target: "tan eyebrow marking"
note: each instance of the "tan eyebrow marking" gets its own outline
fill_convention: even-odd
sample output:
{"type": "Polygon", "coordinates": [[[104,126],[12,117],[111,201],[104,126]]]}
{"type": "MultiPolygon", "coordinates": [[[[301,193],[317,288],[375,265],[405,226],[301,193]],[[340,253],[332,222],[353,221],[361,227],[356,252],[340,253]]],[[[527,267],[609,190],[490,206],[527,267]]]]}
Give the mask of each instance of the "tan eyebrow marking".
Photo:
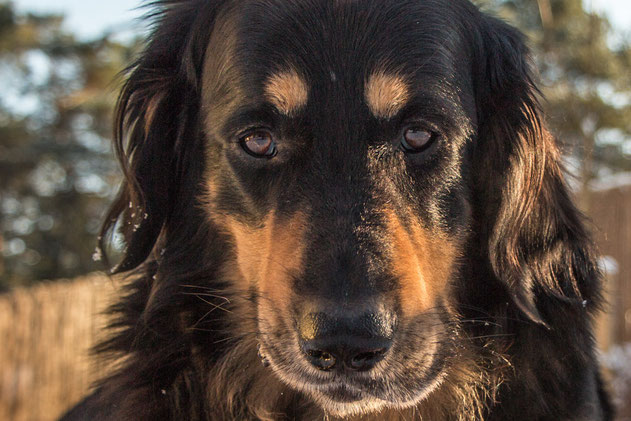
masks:
{"type": "Polygon", "coordinates": [[[307,101],[309,88],[305,80],[294,70],[290,69],[273,75],[269,78],[265,84],[264,90],[266,99],[270,102],[283,114],[288,115],[296,112],[301,108],[306,105],[307,101]]]}
{"type": "Polygon", "coordinates": [[[368,107],[375,117],[389,119],[398,113],[409,99],[409,91],[407,82],[402,77],[395,74],[390,74],[383,71],[375,71],[369,78],[365,86],[365,97],[368,107]]]}

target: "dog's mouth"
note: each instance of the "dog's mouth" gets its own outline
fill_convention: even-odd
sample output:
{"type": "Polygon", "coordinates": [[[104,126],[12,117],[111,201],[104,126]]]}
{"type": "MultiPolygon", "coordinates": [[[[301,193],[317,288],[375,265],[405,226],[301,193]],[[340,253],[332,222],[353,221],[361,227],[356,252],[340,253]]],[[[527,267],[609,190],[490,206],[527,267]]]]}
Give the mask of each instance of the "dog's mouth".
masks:
{"type": "MultiPolygon", "coordinates": [[[[328,370],[319,370],[314,367],[300,350],[296,338],[285,338],[281,335],[266,335],[260,332],[259,337],[260,346],[259,355],[263,364],[271,369],[277,377],[291,388],[307,395],[327,413],[337,416],[346,416],[368,414],[385,408],[402,409],[410,407],[420,402],[440,385],[445,373],[449,342],[443,332],[436,330],[428,330],[425,335],[402,336],[392,347],[382,360],[377,363],[374,368],[368,371],[355,371],[348,369],[328,370]]],[[[433,323],[434,327],[441,323],[433,323]]]]}
{"type": "Polygon", "coordinates": [[[442,369],[430,370],[420,379],[410,379],[407,385],[405,381],[399,382],[381,381],[377,379],[356,379],[351,376],[344,381],[335,381],[328,384],[324,383],[310,384],[306,382],[302,385],[302,389],[328,414],[338,417],[358,416],[380,411],[386,408],[401,410],[416,405],[428,396],[442,381],[444,374],[442,369]]]}
{"type": "Polygon", "coordinates": [[[343,384],[337,384],[330,387],[316,388],[317,392],[331,400],[338,403],[351,403],[360,401],[368,397],[367,396],[366,393],[348,384],[341,383],[343,384]]]}

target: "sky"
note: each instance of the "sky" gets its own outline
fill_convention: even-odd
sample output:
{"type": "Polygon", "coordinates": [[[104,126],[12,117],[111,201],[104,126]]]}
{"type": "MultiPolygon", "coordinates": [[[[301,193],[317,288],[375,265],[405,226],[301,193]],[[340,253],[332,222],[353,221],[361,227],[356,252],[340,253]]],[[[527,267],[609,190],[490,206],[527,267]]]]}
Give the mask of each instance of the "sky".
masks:
{"type": "MultiPolygon", "coordinates": [[[[19,11],[57,12],[66,14],[66,27],[84,39],[89,39],[97,37],[105,31],[126,32],[134,31],[140,32],[144,26],[136,19],[144,13],[137,9],[140,0],[13,0],[19,11]]],[[[591,7],[606,14],[612,22],[615,28],[627,34],[631,33],[631,2],[627,0],[583,0],[587,8],[591,7]]]]}
{"type": "Polygon", "coordinates": [[[106,31],[121,32],[141,32],[143,25],[138,19],[144,12],[137,7],[142,3],[138,0],[13,0],[13,4],[22,12],[28,11],[61,13],[66,16],[65,27],[83,39],[89,40],[97,37],[106,31]]]}
{"type": "Polygon", "coordinates": [[[583,0],[583,2],[587,8],[593,7],[596,10],[600,12],[604,12],[613,24],[615,28],[626,33],[631,32],[631,3],[627,0],[583,0]]]}

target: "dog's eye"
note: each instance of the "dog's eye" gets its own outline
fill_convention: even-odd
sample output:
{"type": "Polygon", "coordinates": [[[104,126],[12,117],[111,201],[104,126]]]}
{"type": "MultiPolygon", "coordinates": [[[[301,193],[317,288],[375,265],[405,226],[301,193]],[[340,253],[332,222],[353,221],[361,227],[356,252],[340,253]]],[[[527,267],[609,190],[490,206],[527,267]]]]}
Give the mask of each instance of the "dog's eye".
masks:
{"type": "Polygon", "coordinates": [[[273,138],[270,132],[263,130],[256,130],[248,133],[240,138],[241,145],[245,151],[254,156],[259,157],[266,157],[270,158],[276,155],[276,146],[273,138]]]}
{"type": "Polygon", "coordinates": [[[408,127],[404,132],[401,141],[401,145],[405,151],[413,153],[420,152],[427,148],[431,144],[432,140],[436,137],[436,134],[432,132],[421,127],[408,127]]]}

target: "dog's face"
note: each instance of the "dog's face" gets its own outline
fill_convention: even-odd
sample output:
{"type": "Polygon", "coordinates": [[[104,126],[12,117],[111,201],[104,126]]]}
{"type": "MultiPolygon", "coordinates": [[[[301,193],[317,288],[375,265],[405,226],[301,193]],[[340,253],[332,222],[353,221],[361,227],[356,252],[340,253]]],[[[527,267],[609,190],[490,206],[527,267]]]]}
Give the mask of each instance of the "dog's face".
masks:
{"type": "MultiPolygon", "coordinates": [[[[593,360],[585,303],[598,302],[599,279],[589,240],[563,181],[558,148],[543,126],[524,39],[516,30],[482,13],[466,0],[157,0],[156,28],[128,78],[117,105],[116,148],[126,180],[104,223],[102,238],[121,228],[127,246],[117,272],[141,271],[131,293],[114,311],[121,314],[113,326],[128,326],[103,349],[133,354],[126,370],[132,384],[148,382],[151,395],[173,395],[172,405],[195,413],[199,400],[211,399],[210,418],[270,418],[276,411],[299,419],[306,412],[339,416],[364,415],[380,410],[405,408],[428,419],[455,418],[454,412],[482,417],[507,375],[506,364],[542,353],[531,348],[538,337],[557,340],[529,322],[573,329],[558,346],[547,343],[559,395],[573,380],[563,374],[576,371],[567,350],[586,350],[578,364],[593,360]],[[181,402],[199,380],[205,397],[181,402]],[[254,364],[257,349],[270,368],[254,364]]],[[[552,385],[513,378],[512,392],[556,389],[552,385]]],[[[127,399],[126,410],[134,413],[135,399],[127,399]]],[[[520,375],[534,368],[526,363],[520,375]]]]}
{"type": "Polygon", "coordinates": [[[237,290],[254,293],[260,350],[275,372],[285,383],[312,396],[328,412],[342,416],[386,407],[401,408],[415,404],[440,383],[451,347],[453,309],[452,284],[457,276],[471,217],[467,154],[476,130],[476,110],[469,55],[448,1],[437,8],[433,2],[346,1],[270,2],[249,1],[220,11],[207,49],[202,81],[202,118],[207,152],[203,203],[209,219],[230,238],[231,257],[222,270],[237,290]]]}

